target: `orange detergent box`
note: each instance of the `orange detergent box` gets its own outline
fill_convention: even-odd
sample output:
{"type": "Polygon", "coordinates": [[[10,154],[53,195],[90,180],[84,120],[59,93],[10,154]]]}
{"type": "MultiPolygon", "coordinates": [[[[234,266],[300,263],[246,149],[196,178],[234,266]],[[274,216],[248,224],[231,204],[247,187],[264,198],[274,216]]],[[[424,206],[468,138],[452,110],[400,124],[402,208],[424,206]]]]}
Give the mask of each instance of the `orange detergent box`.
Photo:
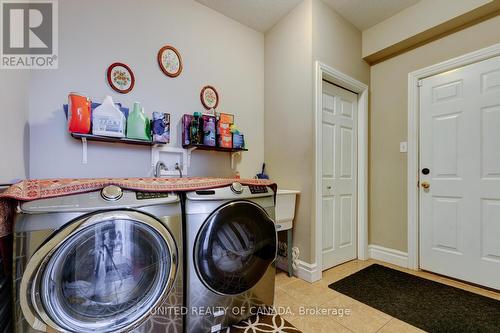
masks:
{"type": "Polygon", "coordinates": [[[222,123],[224,122],[219,121],[217,127],[217,135],[231,136],[230,128],[231,124],[227,123],[222,123]]]}
{"type": "Polygon", "coordinates": [[[220,113],[219,117],[219,121],[222,123],[230,124],[234,124],[234,115],[230,114],[222,113],[220,113]]]}
{"type": "Polygon", "coordinates": [[[219,147],[228,148],[232,148],[232,136],[230,135],[220,135],[218,138],[218,145],[219,147]]]}

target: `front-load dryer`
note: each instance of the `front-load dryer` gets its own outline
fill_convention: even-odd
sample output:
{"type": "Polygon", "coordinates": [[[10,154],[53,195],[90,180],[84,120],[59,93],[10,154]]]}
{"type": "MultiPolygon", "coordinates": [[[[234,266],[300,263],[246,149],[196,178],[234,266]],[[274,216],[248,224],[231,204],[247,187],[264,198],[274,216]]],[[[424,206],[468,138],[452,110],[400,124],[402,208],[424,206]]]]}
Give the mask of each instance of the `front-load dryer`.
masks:
{"type": "Polygon", "coordinates": [[[263,186],[243,186],[237,182],[231,186],[207,190],[201,190],[186,193],[185,209],[186,249],[187,268],[186,273],[186,332],[216,332],[262,311],[273,305],[275,276],[276,271],[274,262],[277,250],[277,235],[274,221],[274,192],[271,188],[263,186]]]}
{"type": "Polygon", "coordinates": [[[144,193],[126,190],[111,185],[100,191],[32,201],[19,204],[14,229],[14,294],[15,330],[20,333],[32,332],[183,332],[182,212],[179,196],[169,193],[144,193]]]}

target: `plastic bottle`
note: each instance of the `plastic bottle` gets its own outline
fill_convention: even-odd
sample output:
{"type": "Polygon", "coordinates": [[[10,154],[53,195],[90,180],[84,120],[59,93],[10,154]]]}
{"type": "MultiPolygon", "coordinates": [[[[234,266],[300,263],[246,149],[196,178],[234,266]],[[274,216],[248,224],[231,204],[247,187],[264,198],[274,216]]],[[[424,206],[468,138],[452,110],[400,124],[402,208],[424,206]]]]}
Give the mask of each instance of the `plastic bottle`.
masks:
{"type": "Polygon", "coordinates": [[[208,146],[215,146],[216,144],[215,122],[215,117],[211,116],[202,116],[205,117],[203,127],[204,125],[204,138],[203,143],[208,146]]]}
{"type": "Polygon", "coordinates": [[[71,133],[79,133],[86,134],[90,133],[91,127],[91,102],[87,97],[77,93],[70,93],[68,96],[68,131],[71,133]]]}
{"type": "Polygon", "coordinates": [[[200,129],[200,125],[201,115],[203,115],[199,112],[195,112],[194,115],[190,128],[190,143],[193,144],[202,144],[200,129]]]}
{"type": "Polygon", "coordinates": [[[92,133],[96,135],[108,136],[115,137],[124,137],[125,133],[126,119],[124,115],[114,103],[111,96],[106,96],[102,104],[95,108],[92,114],[92,133]]]}
{"type": "Polygon", "coordinates": [[[144,113],[144,109],[139,102],[135,102],[133,108],[128,117],[127,126],[127,138],[143,140],[151,141],[151,128],[150,121],[144,113]]]}

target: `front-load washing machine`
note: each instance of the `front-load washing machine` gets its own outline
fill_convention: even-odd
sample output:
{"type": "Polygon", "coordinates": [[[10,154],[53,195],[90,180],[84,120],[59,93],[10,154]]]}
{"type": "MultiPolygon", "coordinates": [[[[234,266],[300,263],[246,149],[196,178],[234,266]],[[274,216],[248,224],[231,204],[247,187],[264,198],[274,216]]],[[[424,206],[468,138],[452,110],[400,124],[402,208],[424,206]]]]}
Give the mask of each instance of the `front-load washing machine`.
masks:
{"type": "Polygon", "coordinates": [[[111,185],[100,191],[32,201],[19,204],[14,228],[14,293],[15,331],[20,332],[183,332],[182,212],[179,196],[169,193],[145,193],[127,190],[111,185]]]}
{"type": "Polygon", "coordinates": [[[275,275],[276,271],[274,263],[277,251],[277,235],[274,221],[274,190],[265,186],[245,186],[235,182],[231,186],[207,190],[201,190],[186,193],[185,210],[186,244],[186,307],[186,332],[216,332],[262,311],[273,305],[275,275]]]}

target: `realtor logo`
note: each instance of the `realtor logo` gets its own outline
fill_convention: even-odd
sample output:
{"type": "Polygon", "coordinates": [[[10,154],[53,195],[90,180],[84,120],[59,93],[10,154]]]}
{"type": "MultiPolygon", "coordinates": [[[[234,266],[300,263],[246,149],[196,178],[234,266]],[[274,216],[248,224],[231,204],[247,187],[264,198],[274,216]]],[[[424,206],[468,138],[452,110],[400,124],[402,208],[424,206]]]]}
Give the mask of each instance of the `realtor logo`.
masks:
{"type": "Polygon", "coordinates": [[[27,1],[13,0],[1,0],[0,5],[1,11],[0,15],[2,23],[1,26],[1,57],[0,68],[5,69],[53,69],[57,68],[58,62],[57,52],[58,48],[57,2],[54,0],[50,1],[34,0],[27,1]]]}

